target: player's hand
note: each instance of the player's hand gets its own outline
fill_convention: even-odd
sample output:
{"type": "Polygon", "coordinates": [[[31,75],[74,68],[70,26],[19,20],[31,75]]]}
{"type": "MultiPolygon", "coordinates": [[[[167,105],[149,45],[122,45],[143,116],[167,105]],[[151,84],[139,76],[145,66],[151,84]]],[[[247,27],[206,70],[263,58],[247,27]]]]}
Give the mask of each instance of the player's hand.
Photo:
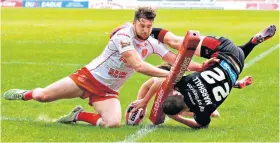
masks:
{"type": "Polygon", "coordinates": [[[202,66],[201,71],[210,67],[214,65],[220,61],[220,59],[216,58],[211,58],[207,60],[202,63],[202,66]]]}
{"type": "Polygon", "coordinates": [[[131,112],[133,113],[134,112],[138,109],[143,108],[144,110],[147,106],[147,102],[145,100],[141,99],[139,100],[138,100],[135,102],[133,104],[134,107],[131,112]]]}

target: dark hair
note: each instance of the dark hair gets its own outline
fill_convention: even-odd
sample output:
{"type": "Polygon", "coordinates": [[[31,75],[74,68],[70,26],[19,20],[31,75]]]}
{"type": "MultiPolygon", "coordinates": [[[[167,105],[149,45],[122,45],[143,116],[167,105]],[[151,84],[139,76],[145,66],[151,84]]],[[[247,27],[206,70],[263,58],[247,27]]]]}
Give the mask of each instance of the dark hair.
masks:
{"type": "Polygon", "coordinates": [[[157,66],[158,68],[163,69],[169,71],[171,70],[172,65],[168,63],[164,62],[166,63],[163,63],[157,66]]]}
{"type": "Polygon", "coordinates": [[[182,97],[180,96],[168,96],[164,101],[162,105],[163,112],[168,115],[175,115],[181,112],[184,108],[186,106],[184,101],[182,97]]]}
{"type": "Polygon", "coordinates": [[[137,20],[141,19],[139,18],[143,18],[145,19],[154,21],[154,20],[156,16],[156,12],[153,8],[149,7],[138,7],[135,12],[134,21],[137,20]]]}

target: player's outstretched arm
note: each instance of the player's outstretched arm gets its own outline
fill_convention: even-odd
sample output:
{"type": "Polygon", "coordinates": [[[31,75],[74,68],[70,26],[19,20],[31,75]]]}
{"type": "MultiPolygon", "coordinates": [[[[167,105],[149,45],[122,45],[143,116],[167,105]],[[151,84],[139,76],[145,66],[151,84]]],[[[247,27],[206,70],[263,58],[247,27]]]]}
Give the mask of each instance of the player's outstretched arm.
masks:
{"type": "Polygon", "coordinates": [[[141,87],[139,91],[138,96],[139,97],[144,97],[139,99],[141,100],[139,100],[139,101],[135,103],[134,110],[133,108],[132,112],[135,111],[140,108],[145,108],[149,102],[151,98],[155,95],[161,84],[164,82],[165,78],[160,78],[157,80],[155,80],[151,78],[151,79],[144,83],[141,87]],[[148,82],[152,82],[152,84],[150,83],[148,82]],[[151,81],[152,80],[154,81],[151,81]],[[142,90],[144,91],[141,91],[142,90]]]}
{"type": "MultiPolygon", "coordinates": [[[[167,32],[164,36],[163,34],[163,38],[162,42],[165,44],[169,45],[169,46],[178,50],[180,49],[183,42],[184,37],[177,36],[171,32],[167,32]]],[[[207,64],[202,64],[192,61],[191,61],[188,67],[188,71],[201,71],[206,68],[204,67],[210,66],[207,64]]],[[[174,63],[176,59],[177,58],[169,58],[171,57],[175,57],[169,53],[167,53],[165,57],[163,57],[164,60],[169,63],[174,63]]],[[[196,56],[200,56],[200,52],[199,52],[200,47],[198,47],[196,52],[195,53],[196,56]]],[[[211,61],[207,63],[211,63],[212,61],[213,60],[209,60],[207,61],[211,61]]]]}
{"type": "Polygon", "coordinates": [[[202,126],[199,124],[193,119],[185,118],[179,115],[172,115],[174,116],[168,115],[169,117],[179,122],[188,126],[192,128],[199,129],[197,128],[208,127],[206,126],[202,126]]]}
{"type": "Polygon", "coordinates": [[[163,60],[171,65],[173,65],[175,63],[176,59],[176,57],[177,55],[171,51],[167,52],[162,58],[163,60]]]}
{"type": "Polygon", "coordinates": [[[150,88],[154,82],[154,78],[155,78],[157,77],[153,77],[151,78],[142,84],[138,92],[137,96],[137,100],[143,99],[148,92],[150,88]]]}
{"type": "Polygon", "coordinates": [[[138,54],[137,54],[136,50],[129,50],[127,51],[122,53],[122,56],[129,66],[131,66],[135,71],[149,76],[158,77],[165,77],[169,75],[169,72],[165,70],[160,69],[142,60],[138,54]]]}
{"type": "Polygon", "coordinates": [[[184,37],[178,36],[174,34],[171,32],[167,32],[164,37],[163,39],[163,43],[168,45],[169,47],[179,50],[183,42],[184,37]]]}
{"type": "MultiPolygon", "coordinates": [[[[170,51],[169,52],[165,54],[165,55],[162,59],[166,62],[172,65],[175,63],[176,59],[176,57],[177,55],[170,51]]],[[[203,68],[203,64],[200,64],[193,61],[191,61],[188,67],[188,71],[201,71],[203,68]]]]}
{"type": "Polygon", "coordinates": [[[193,61],[190,61],[190,63],[188,67],[188,71],[199,71],[203,70],[203,65],[193,61]]]}
{"type": "Polygon", "coordinates": [[[205,60],[202,64],[201,64],[191,61],[188,67],[188,70],[191,71],[198,71],[198,72],[208,68],[219,62],[219,59],[213,58],[205,60]]]}

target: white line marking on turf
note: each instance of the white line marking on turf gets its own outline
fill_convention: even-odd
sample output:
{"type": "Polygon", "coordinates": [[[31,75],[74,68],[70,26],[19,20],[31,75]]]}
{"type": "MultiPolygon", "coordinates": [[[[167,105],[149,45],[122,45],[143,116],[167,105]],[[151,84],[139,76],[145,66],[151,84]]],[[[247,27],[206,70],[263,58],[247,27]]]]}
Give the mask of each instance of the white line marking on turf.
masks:
{"type": "Polygon", "coordinates": [[[245,64],[244,69],[251,67],[253,64],[259,61],[269,54],[275,50],[279,48],[280,44],[278,44],[276,45],[264,52],[252,59],[245,64]]]}
{"type": "MultiPolygon", "coordinates": [[[[45,62],[40,63],[39,61],[39,63],[35,62],[29,62],[13,61],[2,61],[2,64],[10,65],[11,64],[25,65],[23,64],[30,65],[43,66],[47,65],[60,66],[73,66],[77,67],[78,66],[82,66],[86,64],[83,64],[67,63],[61,63],[49,62],[43,63],[45,62]]],[[[245,65],[244,69],[248,68],[254,64],[256,62],[260,60],[278,48],[279,48],[279,44],[278,44],[274,46],[268,50],[264,52],[258,56],[257,56],[253,59],[247,62],[245,65]]]]}
{"type": "Polygon", "coordinates": [[[83,64],[76,64],[72,63],[74,64],[68,63],[60,63],[48,62],[44,63],[30,62],[25,62],[15,61],[11,61],[7,62],[3,61],[2,64],[6,64],[8,65],[12,64],[21,65],[30,65],[43,66],[47,65],[60,66],[75,66],[75,67],[79,66],[83,66],[83,64]]]}
{"type": "Polygon", "coordinates": [[[49,115],[43,114],[41,114],[34,120],[40,122],[41,121],[49,123],[51,122],[55,122],[56,120],[57,119],[53,119],[48,116],[49,115]]]}
{"type": "MultiPolygon", "coordinates": [[[[143,128],[139,130],[134,134],[131,134],[125,138],[126,139],[120,142],[134,142],[140,139],[150,133],[157,129],[157,126],[149,125],[148,125],[143,128]]],[[[52,62],[46,63],[27,62],[11,61],[9,62],[2,62],[2,64],[18,64],[37,65],[46,65],[65,66],[82,66],[82,64],[78,64],[62,63],[50,63],[52,62]]],[[[279,44],[276,45],[252,59],[246,63],[244,69],[246,69],[250,67],[254,64],[262,59],[269,54],[275,50],[279,48],[279,44]]],[[[2,116],[1,119],[2,120],[22,121],[34,121],[33,119],[27,118],[6,117],[4,117],[2,116]]],[[[51,119],[44,115],[39,115],[35,121],[53,122],[56,119],[51,119]]],[[[170,119],[168,118],[167,117],[166,122],[170,119]]]]}
{"type": "Polygon", "coordinates": [[[151,132],[154,132],[152,131],[156,130],[157,126],[155,125],[146,125],[146,126],[137,131],[135,134],[132,134],[126,137],[125,140],[124,140],[120,142],[117,143],[119,143],[134,142],[139,139],[143,137],[151,132]]]}
{"type": "Polygon", "coordinates": [[[33,119],[27,118],[11,117],[7,117],[3,116],[0,118],[2,121],[8,120],[9,121],[35,121],[33,119]]]}
{"type": "Polygon", "coordinates": [[[19,40],[21,41],[17,41],[14,43],[21,44],[47,44],[45,43],[50,44],[77,44],[82,45],[80,44],[89,45],[94,45],[98,44],[96,42],[92,42],[78,41],[67,41],[51,40],[19,40]]]}
{"type": "Polygon", "coordinates": [[[44,114],[40,114],[35,120],[31,118],[25,118],[13,117],[9,117],[1,116],[0,120],[6,121],[4,120],[11,121],[22,121],[37,122],[42,122],[51,123],[56,121],[56,119],[53,119],[48,116],[44,114]]]}
{"type": "MultiPolygon", "coordinates": [[[[131,134],[125,138],[126,139],[120,142],[120,143],[133,142],[135,142],[143,137],[148,134],[156,130],[158,126],[148,125],[143,128],[139,130],[134,134],[131,134]]],[[[269,54],[275,50],[279,48],[280,45],[278,44],[274,46],[266,51],[262,53],[258,56],[257,56],[246,63],[245,64],[244,69],[246,69],[250,67],[254,64],[262,59],[269,54]]],[[[164,121],[166,122],[170,119],[168,118],[164,121]]]]}

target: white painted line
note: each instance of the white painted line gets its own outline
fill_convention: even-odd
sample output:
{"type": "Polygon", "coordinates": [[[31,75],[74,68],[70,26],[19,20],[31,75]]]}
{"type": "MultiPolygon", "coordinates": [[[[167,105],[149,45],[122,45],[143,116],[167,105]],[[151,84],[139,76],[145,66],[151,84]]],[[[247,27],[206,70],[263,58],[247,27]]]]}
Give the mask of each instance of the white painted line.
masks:
{"type": "Polygon", "coordinates": [[[151,132],[152,132],[157,129],[158,126],[154,125],[146,125],[146,126],[137,131],[135,134],[131,134],[124,139],[123,141],[117,143],[121,143],[134,142],[138,140],[151,132]]]}
{"type": "Polygon", "coordinates": [[[40,122],[44,121],[43,122],[51,123],[56,121],[56,119],[53,119],[48,116],[49,115],[43,114],[39,114],[39,115],[35,120],[35,121],[40,122]]]}
{"type": "Polygon", "coordinates": [[[251,67],[253,64],[259,61],[269,54],[275,50],[279,48],[280,44],[278,44],[276,45],[264,52],[252,59],[245,64],[244,69],[251,67]]]}
{"type": "Polygon", "coordinates": [[[64,63],[60,63],[48,62],[44,63],[30,62],[26,62],[14,61],[10,61],[8,62],[2,61],[2,64],[10,65],[14,64],[19,65],[28,65],[43,66],[49,65],[56,66],[73,66],[75,67],[82,66],[85,64],[78,64],[64,63]]]}
{"type": "Polygon", "coordinates": [[[11,121],[22,121],[37,122],[41,122],[52,123],[56,121],[56,119],[53,119],[51,118],[47,115],[43,114],[39,114],[39,115],[35,120],[31,118],[23,118],[13,117],[9,117],[1,116],[0,120],[6,121],[4,120],[11,121]]]}
{"type": "MultiPolygon", "coordinates": [[[[131,134],[125,138],[126,139],[121,142],[122,143],[131,142],[135,142],[148,134],[156,130],[157,128],[157,126],[148,125],[150,126],[145,126],[145,127],[139,130],[134,134],[131,134]],[[153,127],[150,127],[151,126],[153,127]]],[[[266,51],[262,53],[258,56],[257,56],[246,63],[245,64],[244,69],[246,69],[250,67],[254,64],[262,59],[269,54],[275,50],[279,48],[279,44],[276,45],[266,51]]],[[[170,119],[168,117],[165,122],[166,122],[170,119]]]]}
{"type": "MultiPolygon", "coordinates": [[[[10,64],[27,65],[46,66],[45,65],[62,66],[73,66],[77,67],[78,66],[82,66],[86,64],[83,64],[67,63],[59,63],[49,62],[43,63],[45,62],[40,63],[36,62],[29,62],[13,61],[2,61],[2,64],[10,65],[10,64]]],[[[280,44],[278,44],[274,46],[268,50],[264,52],[258,56],[257,56],[251,60],[246,63],[244,67],[244,69],[251,67],[254,63],[260,60],[275,50],[279,48],[280,44]]]]}
{"type": "MultiPolygon", "coordinates": [[[[122,141],[118,143],[135,142],[148,134],[156,130],[157,128],[157,126],[153,125],[146,125],[146,126],[137,131],[135,134],[131,134],[122,141]]],[[[262,59],[269,54],[275,50],[279,48],[280,45],[278,44],[276,45],[252,59],[246,63],[245,64],[244,69],[246,69],[250,67],[254,64],[262,59]]],[[[18,64],[37,65],[47,65],[64,66],[82,66],[82,64],[76,64],[58,63],[43,63],[27,62],[11,61],[9,62],[2,62],[2,64],[18,64]]],[[[34,120],[27,118],[23,118],[5,117],[1,117],[1,120],[23,121],[33,121],[34,123],[34,120]]],[[[35,121],[52,122],[56,119],[51,119],[44,115],[40,114],[35,121]]],[[[169,119],[170,118],[166,118],[165,122],[167,122],[169,119]]]]}
{"type": "Polygon", "coordinates": [[[2,121],[6,121],[4,120],[11,121],[32,121],[33,123],[34,120],[29,118],[25,118],[13,117],[8,117],[2,116],[0,119],[2,121]]]}
{"type": "Polygon", "coordinates": [[[17,44],[72,44],[87,45],[95,45],[98,43],[94,42],[78,41],[67,41],[51,40],[19,40],[14,42],[17,44]]]}

